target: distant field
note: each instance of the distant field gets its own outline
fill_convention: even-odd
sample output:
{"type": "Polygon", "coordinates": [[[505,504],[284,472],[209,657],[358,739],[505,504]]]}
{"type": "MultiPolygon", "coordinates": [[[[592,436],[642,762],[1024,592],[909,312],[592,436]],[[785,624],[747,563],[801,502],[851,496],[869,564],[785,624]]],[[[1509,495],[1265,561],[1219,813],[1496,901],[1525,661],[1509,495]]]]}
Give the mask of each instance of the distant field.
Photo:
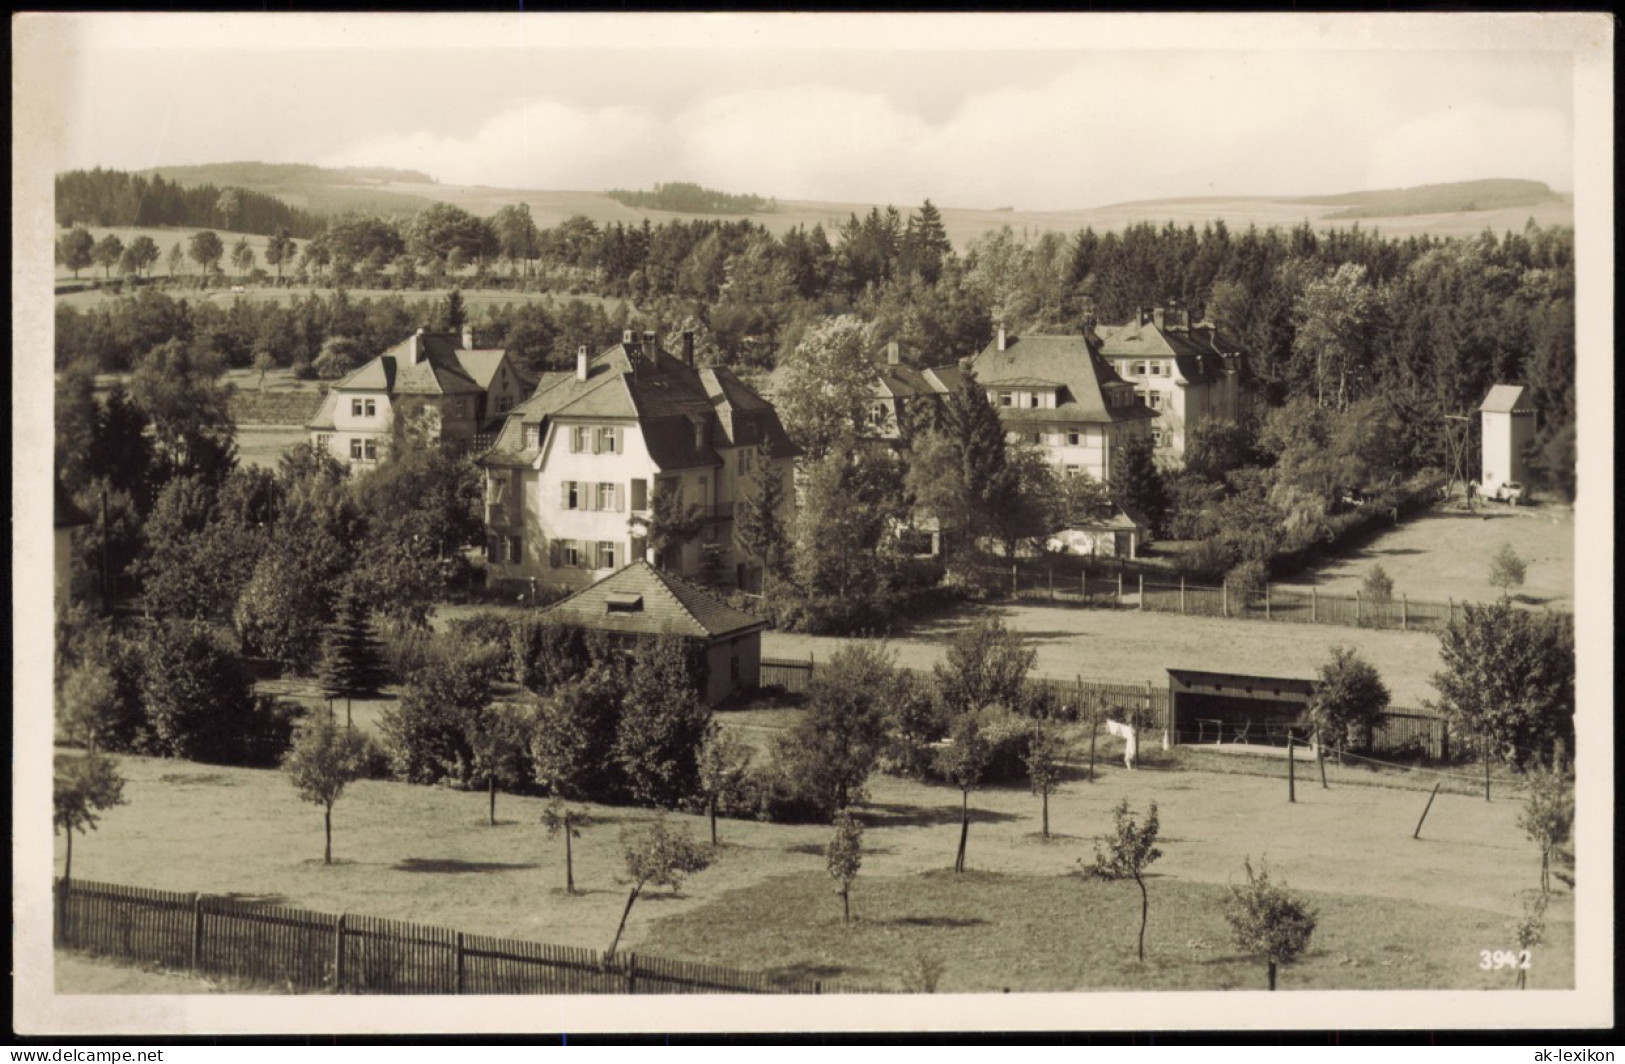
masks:
{"type": "Polygon", "coordinates": [[[1348,555],[1302,579],[1281,582],[1287,586],[1313,587],[1338,594],[1353,594],[1377,564],[1393,579],[1395,594],[1426,601],[1493,601],[1502,593],[1488,582],[1492,556],[1507,543],[1527,564],[1525,585],[1514,593],[1525,604],[1572,611],[1575,579],[1575,529],[1573,508],[1560,506],[1510,507],[1495,503],[1481,503],[1475,515],[1460,509],[1440,510],[1411,519],[1348,555]]]}

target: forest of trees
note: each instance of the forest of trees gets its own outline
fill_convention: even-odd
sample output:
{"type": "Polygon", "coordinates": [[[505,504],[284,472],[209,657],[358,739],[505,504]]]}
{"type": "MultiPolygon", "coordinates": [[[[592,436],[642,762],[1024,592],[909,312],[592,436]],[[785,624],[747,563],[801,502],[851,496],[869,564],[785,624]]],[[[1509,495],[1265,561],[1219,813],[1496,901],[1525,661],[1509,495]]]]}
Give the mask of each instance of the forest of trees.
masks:
{"type": "Polygon", "coordinates": [[[323,229],[324,218],[291,206],[275,196],[236,187],[219,188],[212,184],[187,187],[157,175],[150,178],[122,171],[98,169],[60,173],[55,180],[55,214],[58,226],[139,227],[165,226],[218,228],[241,233],[269,235],[284,227],[294,237],[311,237],[323,229]]]}
{"type": "Polygon", "coordinates": [[[752,194],[729,194],[687,182],[658,183],[651,191],[613,189],[605,194],[620,203],[631,207],[691,213],[756,213],[774,210],[774,201],[752,194]]]}
{"type": "MultiPolygon", "coordinates": [[[[441,203],[404,222],[354,215],[334,219],[283,268],[299,283],[420,289],[454,283],[630,299],[637,309],[612,315],[563,302],[549,309],[520,304],[499,308],[482,325],[489,343],[510,345],[531,370],[561,364],[576,343],[608,344],[622,327],[694,330],[701,360],[757,373],[771,370],[820,322],[844,313],[861,319],[875,345],[899,341],[906,361],[926,366],[952,363],[982,349],[998,320],[1012,331],[1066,331],[1127,320],[1140,306],[1177,304],[1215,322],[1239,342],[1266,409],[1305,397],[1338,413],[1373,402],[1400,427],[1412,466],[1443,463],[1447,416],[1470,413],[1496,381],[1527,384],[1540,415],[1538,450],[1546,482],[1572,483],[1576,383],[1573,230],[1529,225],[1521,231],[1451,240],[1416,234],[1399,240],[1359,227],[1318,232],[1306,223],[1290,230],[1138,224],[1119,232],[1020,236],[1007,228],[979,237],[960,253],[950,244],[937,209],[929,201],[907,215],[893,207],[851,216],[832,231],[796,226],[777,237],[749,219],[601,225],[579,215],[550,228],[537,227],[524,204],[506,206],[489,220],[441,203]]],[[[374,351],[397,338],[413,315],[405,303],[347,304],[338,295],[285,308],[231,308],[231,327],[216,330],[202,308],[191,308],[233,364],[246,364],[259,345],[285,366],[311,360],[327,337],[364,338],[374,351]],[[333,311],[366,319],[321,323],[333,311]]],[[[103,370],[126,366],[134,350],[116,340],[128,320],[179,313],[163,301],[88,313],[59,309],[58,365],[89,353],[103,370]]]]}

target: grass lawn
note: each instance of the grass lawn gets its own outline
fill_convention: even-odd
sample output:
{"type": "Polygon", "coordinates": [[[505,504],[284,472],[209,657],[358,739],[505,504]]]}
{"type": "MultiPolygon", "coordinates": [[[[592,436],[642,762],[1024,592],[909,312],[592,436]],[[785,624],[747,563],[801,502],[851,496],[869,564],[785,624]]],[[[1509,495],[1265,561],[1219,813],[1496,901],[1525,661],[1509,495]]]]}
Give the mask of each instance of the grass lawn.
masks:
{"type": "MultiPolygon", "coordinates": [[[[1439,795],[1420,842],[1409,838],[1424,797],[1415,791],[1374,787],[1300,788],[1298,804],[1288,805],[1278,780],[1246,775],[1120,767],[1103,743],[1097,783],[1086,783],[1077,767],[1051,801],[1052,841],[1039,838],[1039,802],[1021,785],[973,793],[966,884],[947,874],[959,832],[958,790],[876,775],[859,814],[868,827],[855,911],[880,928],[873,949],[842,946],[848,936],[823,865],[829,827],[723,820],[718,860],[675,891],[651,890],[634,907],[623,945],[647,953],[766,969],[842,967],[850,980],[903,987],[919,952],[935,948],[952,962],[943,987],[1062,989],[1073,986],[1252,986],[1263,974],[1228,952],[1213,901],[1242,874],[1243,858],[1264,859],[1292,888],[1324,896],[1318,958],[1285,977],[1287,986],[1475,986],[1477,950],[1507,947],[1520,891],[1537,885],[1539,855],[1516,826],[1517,803],[1439,795]],[[1165,831],[1152,887],[1152,966],[1123,965],[1120,923],[1138,911],[1132,885],[1083,883],[1067,877],[1110,824],[1110,807],[1125,796],[1140,810],[1156,799],[1165,831]],[[1073,913],[1111,913],[1083,938],[1054,938],[1073,913]],[[1101,959],[1089,964],[1042,960],[1065,945],[1101,959]]],[[[322,865],[322,811],[300,801],[281,773],[121,756],[128,804],[107,811],[97,832],[76,841],[74,871],[81,878],[414,921],[472,932],[604,949],[627,897],[619,831],[654,815],[648,810],[587,805],[591,820],[574,846],[577,896],[564,895],[563,845],[541,827],[541,799],[502,795],[495,827],[485,826],[486,795],[372,780],[355,783],[334,809],[334,865],[322,865]]],[[[1541,978],[1572,985],[1572,901],[1564,882],[1548,917],[1552,944],[1540,952],[1541,978]]],[[[722,720],[763,750],[794,713],[781,707],[726,714],[722,720]]],[[[704,839],[703,817],[673,814],[704,839]]],[[[58,837],[55,871],[60,874],[64,843],[58,837]]]]}
{"type": "MultiPolygon", "coordinates": [[[[1046,676],[1135,683],[1148,681],[1165,689],[1169,667],[1275,676],[1313,677],[1334,646],[1352,646],[1376,667],[1390,690],[1395,707],[1418,707],[1423,700],[1438,697],[1428,678],[1441,668],[1436,634],[1200,617],[1174,614],[1019,605],[965,608],[919,621],[890,640],[902,665],[924,669],[944,659],[948,639],[989,608],[1011,628],[1023,632],[1037,653],[1035,673],[1046,676]]],[[[763,635],[764,656],[826,660],[846,639],[770,631],[763,635]]]]}
{"type": "Polygon", "coordinates": [[[245,425],[237,426],[236,439],[240,463],[245,466],[255,466],[276,469],[281,456],[289,448],[309,440],[311,434],[302,427],[287,426],[245,425]]]}
{"type": "MultiPolygon", "coordinates": [[[[1183,990],[1266,989],[1263,962],[1238,953],[1223,915],[1229,888],[1147,874],[1149,910],[1144,964],[1137,959],[1140,894],[1132,880],[1111,882],[1075,873],[1040,876],[940,870],[902,877],[858,877],[853,888],[854,921],[845,925],[830,877],[816,872],[780,877],[722,895],[713,904],[658,921],[639,948],[653,954],[686,956],[735,967],[777,958],[772,973],[791,978],[837,980],[896,990],[923,990],[922,973],[940,964],[940,992],[1160,989],[1183,990]]],[[[1505,919],[1488,912],[1400,901],[1374,906],[1369,898],[1315,892],[1305,896],[1320,918],[1308,954],[1279,974],[1279,989],[1507,989],[1515,973],[1482,971],[1472,942],[1510,942],[1505,919]]],[[[1530,987],[1572,986],[1572,927],[1565,925],[1556,940],[1536,955],[1530,987]]]]}
{"type": "Polygon", "coordinates": [[[1381,534],[1367,545],[1299,580],[1282,582],[1287,586],[1314,586],[1322,591],[1348,595],[1359,589],[1373,566],[1380,564],[1394,582],[1394,593],[1425,601],[1493,601],[1501,592],[1488,583],[1492,557],[1503,544],[1510,544],[1527,566],[1525,583],[1514,598],[1526,604],[1573,610],[1576,531],[1572,507],[1549,504],[1516,508],[1485,501],[1474,515],[1460,509],[1442,509],[1417,517],[1381,534]]]}

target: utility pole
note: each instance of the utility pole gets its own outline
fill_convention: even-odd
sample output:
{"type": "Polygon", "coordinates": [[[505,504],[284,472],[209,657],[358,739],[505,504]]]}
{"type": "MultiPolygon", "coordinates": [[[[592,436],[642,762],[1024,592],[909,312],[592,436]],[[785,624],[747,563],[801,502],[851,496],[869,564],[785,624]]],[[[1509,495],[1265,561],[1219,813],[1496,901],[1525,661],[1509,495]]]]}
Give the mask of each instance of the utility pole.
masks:
{"type": "Polygon", "coordinates": [[[1470,437],[1471,419],[1469,415],[1443,414],[1443,418],[1448,422],[1462,422],[1461,436],[1458,441],[1454,426],[1447,424],[1445,428],[1452,477],[1458,477],[1462,480],[1468,509],[1470,513],[1474,510],[1473,490],[1467,476],[1466,452],[1470,437]]]}

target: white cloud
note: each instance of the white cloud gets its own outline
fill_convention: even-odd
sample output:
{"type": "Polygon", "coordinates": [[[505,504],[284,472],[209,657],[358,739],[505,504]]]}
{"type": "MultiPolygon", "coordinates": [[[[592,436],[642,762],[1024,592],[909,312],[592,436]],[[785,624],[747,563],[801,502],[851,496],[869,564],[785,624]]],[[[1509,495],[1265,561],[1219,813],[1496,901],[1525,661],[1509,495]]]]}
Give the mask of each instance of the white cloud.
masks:
{"type": "Polygon", "coordinates": [[[1467,106],[1436,111],[1413,118],[1377,141],[1367,179],[1377,187],[1445,182],[1492,176],[1541,180],[1559,190],[1572,189],[1574,148],[1568,116],[1549,109],[1524,107],[1495,108],[1467,106]]]}

